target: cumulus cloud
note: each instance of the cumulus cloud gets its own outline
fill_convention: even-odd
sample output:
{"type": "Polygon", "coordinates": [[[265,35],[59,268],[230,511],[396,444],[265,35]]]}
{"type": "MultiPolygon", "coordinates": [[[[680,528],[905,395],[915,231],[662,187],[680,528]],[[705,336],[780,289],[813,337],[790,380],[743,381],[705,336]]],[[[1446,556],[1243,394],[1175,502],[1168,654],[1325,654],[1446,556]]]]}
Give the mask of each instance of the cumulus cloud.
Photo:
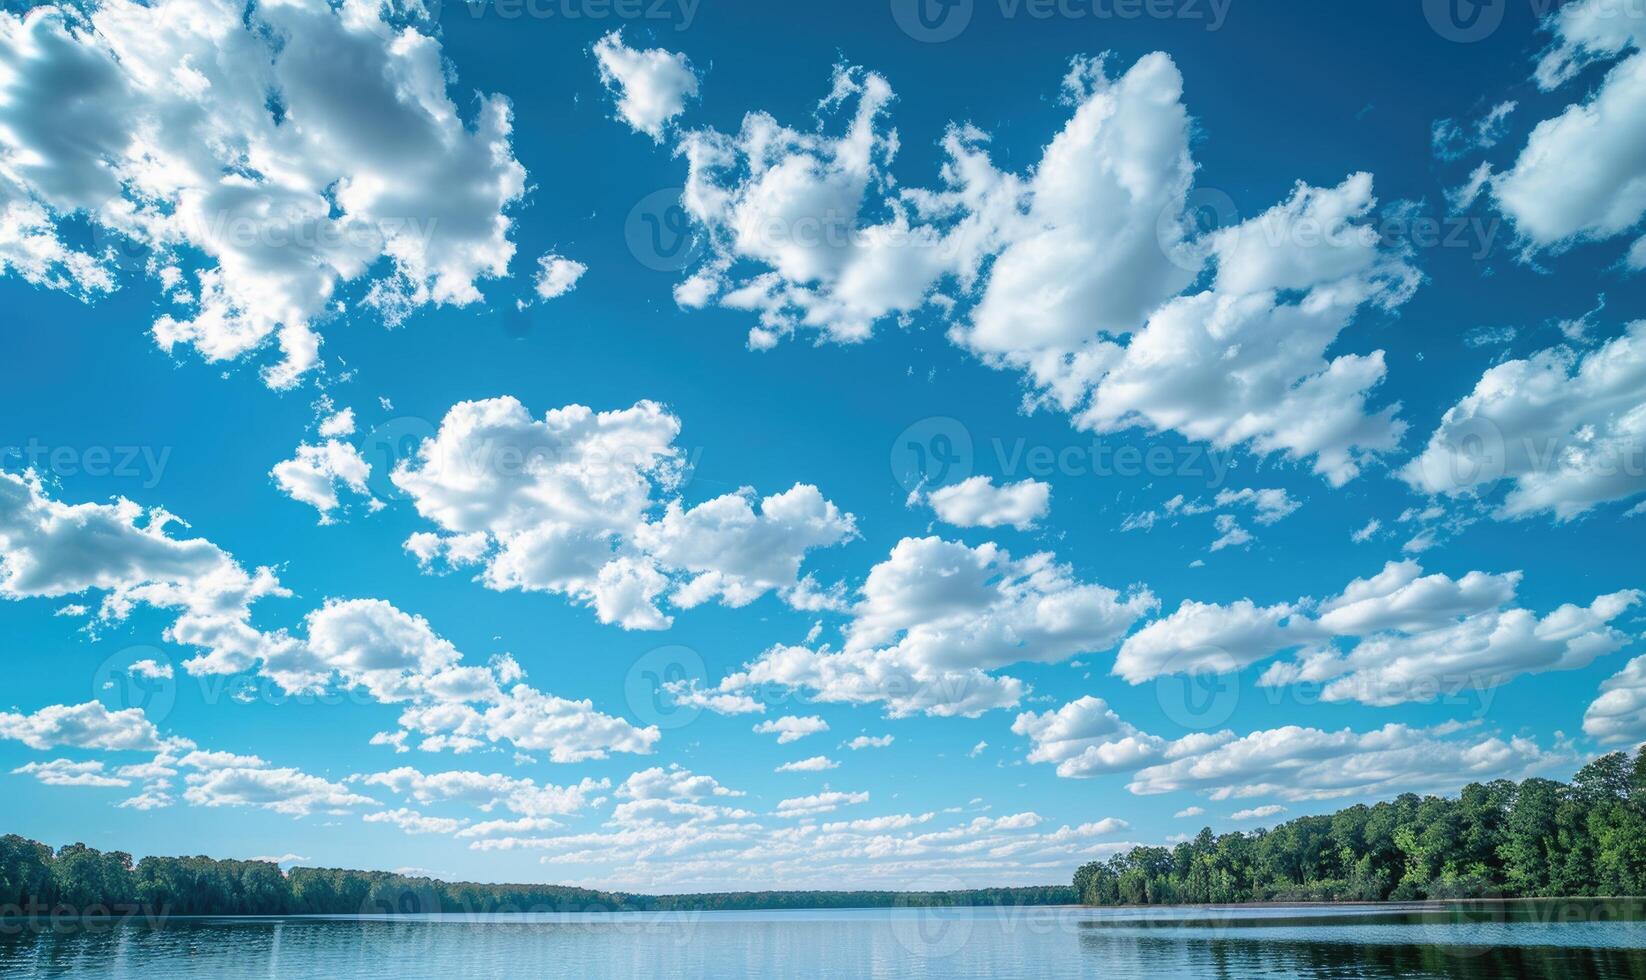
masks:
{"type": "Polygon", "coordinates": [[[102,761],[91,761],[77,762],[66,759],[57,759],[43,763],[30,763],[12,770],[13,775],[31,775],[43,784],[54,786],[94,787],[102,788],[127,787],[131,780],[108,774],[102,761]]]}
{"type": "Polygon", "coordinates": [[[1136,685],[1165,674],[1227,673],[1272,655],[1278,650],[1303,642],[1286,629],[1297,609],[1285,603],[1263,608],[1246,599],[1224,605],[1185,600],[1171,615],[1153,621],[1126,639],[1117,656],[1112,673],[1136,685]]]}
{"type": "Polygon", "coordinates": [[[1123,644],[1113,672],[1135,685],[1166,674],[1229,673],[1285,650],[1300,648],[1294,659],[1273,664],[1259,681],[1263,686],[1318,683],[1325,701],[1353,701],[1384,706],[1494,688],[1522,675],[1581,668],[1622,647],[1629,638],[1611,624],[1646,596],[1638,589],[1598,595],[1586,606],[1568,603],[1541,617],[1513,604],[1523,573],[1470,572],[1459,578],[1425,573],[1415,560],[1388,563],[1379,574],[1350,582],[1337,597],[1260,607],[1246,599],[1225,605],[1186,601],[1176,612],[1141,629],[1123,644]]]}
{"type": "Polygon", "coordinates": [[[454,802],[468,804],[488,813],[500,807],[530,819],[575,814],[604,800],[603,793],[610,789],[610,781],[587,778],[570,785],[540,784],[531,779],[467,770],[426,773],[411,767],[399,767],[393,770],[352,777],[350,781],[380,787],[423,805],[454,802]]]}
{"type": "Polygon", "coordinates": [[[765,684],[809,689],[820,702],[884,703],[888,714],[972,715],[1016,704],[1027,688],[1022,682],[990,671],[1021,662],[1051,663],[1111,646],[1156,602],[1145,589],[1125,595],[1107,587],[1076,581],[1072,570],[1044,551],[1018,560],[993,543],[976,546],[931,537],[902,539],[868,574],[845,630],[843,647],[777,646],[722,681],[721,688],[730,692],[765,684]]]}
{"type": "Polygon", "coordinates": [[[1635,742],[1646,741],[1646,655],[1632,658],[1620,671],[1601,683],[1599,695],[1586,709],[1583,720],[1583,729],[1586,734],[1607,743],[1635,742]]]}
{"type": "Polygon", "coordinates": [[[550,252],[540,257],[533,282],[535,294],[542,300],[551,300],[571,292],[587,270],[587,265],[550,252]]]}
{"type": "Polygon", "coordinates": [[[1646,12],[1636,5],[1600,0],[1582,0],[1562,6],[1547,22],[1555,37],[1537,65],[1535,78],[1540,88],[1549,92],[1568,84],[1582,69],[1594,63],[1614,62],[1599,86],[1554,116],[1537,123],[1512,167],[1490,179],[1491,195],[1496,206],[1511,219],[1528,249],[1561,251],[1578,243],[1631,234],[1646,213],[1646,159],[1632,135],[1646,125],[1646,54],[1642,54],[1642,38],[1646,36],[1646,12]]]}
{"type": "Polygon", "coordinates": [[[617,790],[617,796],[637,800],[658,799],[696,801],[709,797],[732,797],[745,795],[722,785],[712,776],[694,773],[676,764],[672,764],[666,768],[656,767],[632,773],[617,790]]]}
{"type": "Polygon", "coordinates": [[[49,705],[29,714],[0,712],[0,736],[18,741],[31,748],[44,751],[60,747],[122,751],[158,750],[162,743],[158,731],[138,707],[111,711],[99,701],[89,701],[78,705],[49,705]]]}
{"type": "Polygon", "coordinates": [[[368,509],[377,510],[384,505],[372,495],[367,483],[371,473],[371,466],[355,446],[336,438],[329,438],[317,444],[300,443],[293,458],[277,463],[270,474],[280,491],[297,502],[309,504],[319,512],[321,524],[331,524],[334,519],[333,514],[342,506],[339,489],[346,489],[354,496],[363,498],[368,509]]]}
{"type": "Polygon", "coordinates": [[[279,658],[286,650],[283,638],[260,633],[248,625],[251,605],[262,597],[286,595],[270,568],[247,571],[224,551],[205,539],[173,537],[174,516],[159,508],[146,510],[123,498],[108,504],[65,504],[51,498],[36,475],[0,473],[0,598],[17,599],[104,594],[96,615],[103,623],[124,620],[139,603],[174,612],[177,617],[165,634],[168,640],[204,648],[207,653],[186,664],[232,672],[247,668],[260,658],[279,658]]]}
{"type": "Polygon", "coordinates": [[[105,1],[82,7],[51,4],[0,17],[0,125],[10,152],[0,153],[0,265],[38,283],[94,295],[114,285],[115,244],[80,253],[64,246],[57,228],[68,215],[84,216],[111,242],[129,242],[143,251],[171,306],[151,328],[162,349],[192,348],[207,361],[231,361],[278,342],[282,359],[264,370],[268,385],[287,388],[318,364],[318,322],[346,305],[374,306],[393,324],[423,305],[467,305],[481,300],[480,282],[505,275],[513,251],[507,209],[524,194],[525,172],[513,156],[511,108],[500,95],[483,95],[468,115],[451,99],[449,68],[429,25],[389,22],[374,3],[286,0],[249,7],[234,0],[105,1]]]}
{"type": "Polygon", "coordinates": [[[854,520],[806,483],[760,499],[749,487],[688,507],[674,494],[685,460],[676,444],[681,422],[657,403],[641,402],[626,410],[601,412],[575,405],[550,411],[539,421],[512,397],[453,405],[434,437],[423,442],[415,457],[397,466],[391,478],[441,531],[414,533],[405,546],[425,564],[481,565],[480,580],[490,588],[556,593],[593,607],[599,620],[629,629],[664,629],[673,622],[659,605],[664,596],[681,609],[713,600],[738,608],[773,590],[798,604],[808,595],[799,568],[808,550],[836,545],[856,535],[854,520]]]}
{"type": "Polygon", "coordinates": [[[616,99],[619,116],[636,131],[661,142],[665,127],[684,111],[687,100],[697,96],[699,79],[684,55],[660,49],[633,49],[624,44],[619,30],[602,37],[593,47],[601,79],[616,99]]]}
{"type": "Polygon", "coordinates": [[[778,719],[762,722],[753,727],[753,731],[758,734],[777,734],[779,744],[788,744],[810,735],[827,731],[829,727],[825,720],[817,716],[786,716],[778,719]]]}
{"type": "Polygon", "coordinates": [[[352,792],[343,786],[292,768],[225,768],[202,773],[189,774],[186,778],[185,800],[194,805],[213,808],[227,806],[259,808],[298,817],[306,816],[317,810],[325,812],[346,812],[356,807],[374,805],[376,800],[352,792]]]}
{"type": "Polygon", "coordinates": [[[468,820],[461,818],[440,817],[428,816],[416,811],[405,808],[366,814],[361,819],[367,823],[385,823],[392,824],[408,834],[438,834],[447,835],[454,834],[468,825],[468,820]]]}
{"type": "Polygon", "coordinates": [[[994,527],[1011,526],[1019,530],[1030,530],[1050,512],[1050,484],[1031,479],[998,486],[987,476],[975,476],[956,484],[934,490],[922,496],[918,491],[910,497],[911,503],[925,500],[940,520],[958,527],[994,527]]]}
{"type": "Polygon", "coordinates": [[[1032,745],[1027,760],[1032,763],[1056,763],[1058,776],[1068,778],[1086,778],[1106,773],[1135,770],[1145,763],[1158,759],[1168,748],[1166,740],[1142,732],[1120,718],[1103,699],[1087,695],[1066,704],[1060,708],[1039,713],[1029,712],[1018,715],[1010,730],[1029,739],[1032,745]]]}
{"type": "Polygon", "coordinates": [[[1544,750],[1528,738],[1447,738],[1444,732],[1392,724],[1364,733],[1347,729],[1331,732],[1296,725],[1254,732],[1212,748],[1141,770],[1127,787],[1140,796],[1182,791],[1201,791],[1218,800],[1271,796],[1290,801],[1390,796],[1402,792],[1452,792],[1466,783],[1501,778],[1520,779],[1568,761],[1565,755],[1544,750]]]}
{"type": "Polygon", "coordinates": [[[1526,358],[1505,361],[1486,370],[1471,393],[1447,411],[1422,453],[1400,472],[1412,487],[1430,494],[1452,496],[1488,496],[1501,487],[1508,487],[1494,513],[1501,519],[1548,513],[1560,522],[1578,517],[1605,503],[1626,500],[1646,492],[1646,321],[1638,321],[1613,340],[1586,351],[1567,345],[1551,347],[1526,358]]]}
{"type": "MultiPolygon", "coordinates": [[[[376,599],[330,600],[306,616],[304,632],[264,631],[252,625],[252,606],[263,597],[288,595],[269,568],[247,573],[234,558],[204,538],[180,539],[170,533],[177,519],[161,509],[146,511],[131,502],[68,505],[49,498],[38,477],[0,472],[0,598],[19,599],[102,593],[99,622],[123,621],[140,604],[176,614],[164,638],[203,651],[182,664],[191,675],[230,675],[255,668],[290,694],[316,692],[333,683],[362,689],[380,701],[408,704],[400,719],[404,732],[421,734],[420,749],[468,751],[503,741],[529,751],[548,750],[551,760],[570,762],[601,758],[611,751],[647,753],[661,736],[656,726],[641,728],[595,710],[591,702],[568,700],[522,684],[518,665],[507,659],[485,666],[462,663],[461,654],[422,619],[376,599]]],[[[95,702],[70,709],[60,705],[32,716],[0,715],[19,732],[68,730],[118,719],[136,747],[152,747],[156,735],[135,709],[111,713],[95,702]]]]}
{"type": "Polygon", "coordinates": [[[839,764],[825,756],[819,755],[800,760],[784,763],[775,768],[774,772],[779,773],[804,772],[820,772],[838,768],[839,764]]]}
{"type": "Polygon", "coordinates": [[[598,712],[590,700],[575,701],[540,691],[525,684],[515,684],[497,702],[477,708],[463,703],[416,704],[403,711],[398,721],[404,730],[422,734],[421,750],[466,752],[503,741],[524,752],[546,752],[551,762],[572,763],[606,758],[612,752],[650,754],[661,736],[657,726],[638,727],[624,719],[598,712]]]}
{"type": "Polygon", "coordinates": [[[741,607],[773,589],[793,593],[801,587],[800,567],[808,551],[837,545],[856,536],[855,520],[824,498],[816,487],[803,484],[757,501],[750,487],[686,509],[679,501],[671,501],[660,520],[637,527],[635,543],[664,567],[679,570],[689,577],[674,592],[673,601],[686,609],[716,596],[728,606],[741,607]]]}
{"type": "Polygon", "coordinates": [[[1397,310],[1421,279],[1402,244],[1383,242],[1370,225],[1376,204],[1370,174],[1352,174],[1337,187],[1298,186],[1287,200],[1243,223],[1196,237],[1190,216],[1195,171],[1180,72],[1170,58],[1156,52],[1113,77],[1102,60],[1075,59],[1063,85],[1070,117],[1028,173],[1003,172],[989,159],[987,134],[968,124],[949,128],[940,187],[901,185],[890,172],[899,142],[887,119],[894,94],[883,76],[856,68],[838,68],[815,128],[789,128],[764,112],[749,113],[736,135],[703,128],[683,134],[677,148],[690,167],[682,201],[708,242],[703,261],[675,290],[684,307],[715,305],[756,314],[749,346],[765,349],[802,330],[833,342],[861,342],[882,322],[907,322],[929,305],[956,324],[948,336],[990,364],[1023,372],[1034,389],[1029,402],[1067,412],[1081,429],[1105,433],[1139,427],[1306,462],[1335,485],[1348,481],[1368,462],[1396,448],[1404,429],[1392,406],[1373,407],[1370,397],[1385,375],[1383,352],[1327,354],[1361,312],[1397,310]]]}
{"type": "Polygon", "coordinates": [[[424,618],[409,614],[381,599],[330,600],[306,617],[308,648],[317,673],[286,678],[282,685],[291,688],[314,687],[335,673],[347,687],[362,686],[375,699],[389,704],[423,698],[438,701],[494,701],[501,698],[498,680],[491,668],[460,665],[461,655],[451,643],[436,634],[424,618]]]}
{"type": "Polygon", "coordinates": [[[866,792],[853,792],[827,791],[822,793],[801,797],[785,799],[778,803],[774,814],[780,817],[796,817],[813,816],[834,811],[843,806],[856,805],[868,802],[870,795],[866,792]]]}
{"type": "Polygon", "coordinates": [[[929,288],[952,264],[937,232],[916,223],[909,205],[881,197],[888,184],[884,168],[896,151],[896,136],[884,127],[883,116],[894,96],[884,77],[858,69],[838,68],[816,129],[792,129],[763,112],[748,113],[737,135],[702,128],[682,134],[677,150],[690,168],[681,203],[702,228],[708,245],[704,262],[676,291],[676,300],[687,306],[721,305],[758,314],[759,324],[748,334],[751,347],[766,349],[797,330],[810,328],[839,343],[864,340],[879,319],[925,306],[929,288]],[[745,276],[736,267],[751,262],[764,269],[745,276]],[[840,135],[829,135],[824,124],[840,118],[840,135]]]}

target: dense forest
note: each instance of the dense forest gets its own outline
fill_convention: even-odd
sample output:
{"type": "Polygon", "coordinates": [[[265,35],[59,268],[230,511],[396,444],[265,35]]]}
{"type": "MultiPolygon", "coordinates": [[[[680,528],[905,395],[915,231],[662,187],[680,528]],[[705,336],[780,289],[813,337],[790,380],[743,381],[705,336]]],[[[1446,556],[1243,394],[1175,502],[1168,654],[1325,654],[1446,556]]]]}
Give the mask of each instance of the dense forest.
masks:
{"type": "Polygon", "coordinates": [[[1074,890],[1068,886],[984,889],[949,892],[835,891],[750,892],[649,896],[548,885],[455,883],[383,872],[298,868],[283,872],[275,863],[191,857],[146,857],[134,863],[130,854],[73,844],[58,849],[14,835],[0,836],[0,918],[75,915],[130,916],[546,912],[669,911],[952,905],[1042,905],[1074,903],[1074,890]]]}
{"type": "Polygon", "coordinates": [[[1608,754],[1584,766],[1569,784],[1534,777],[1518,784],[1504,780],[1466,786],[1456,799],[1408,794],[1372,806],[1358,805],[1327,815],[1296,818],[1269,830],[1214,835],[1209,828],[1173,847],[1141,847],[1080,867],[1072,882],[1083,903],[1093,905],[1235,903],[1259,901],[1363,901],[1489,897],[1646,896],[1646,750],[1644,746],[1632,761],[1623,753],[1608,754]]]}

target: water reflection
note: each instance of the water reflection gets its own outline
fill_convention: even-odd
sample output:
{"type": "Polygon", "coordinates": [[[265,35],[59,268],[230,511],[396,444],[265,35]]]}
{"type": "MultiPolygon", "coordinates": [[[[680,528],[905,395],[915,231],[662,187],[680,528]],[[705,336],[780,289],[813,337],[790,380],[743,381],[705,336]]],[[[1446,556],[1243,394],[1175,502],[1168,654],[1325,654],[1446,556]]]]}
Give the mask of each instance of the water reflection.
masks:
{"type": "Polygon", "coordinates": [[[1008,976],[1138,978],[1438,978],[1646,978],[1646,923],[1632,907],[1558,906],[1315,909],[1311,908],[1126,910],[883,910],[646,915],[375,918],[185,919],[35,930],[0,923],[0,978],[180,978],[184,980],[267,978],[534,976],[879,976],[966,977],[1008,976]]]}

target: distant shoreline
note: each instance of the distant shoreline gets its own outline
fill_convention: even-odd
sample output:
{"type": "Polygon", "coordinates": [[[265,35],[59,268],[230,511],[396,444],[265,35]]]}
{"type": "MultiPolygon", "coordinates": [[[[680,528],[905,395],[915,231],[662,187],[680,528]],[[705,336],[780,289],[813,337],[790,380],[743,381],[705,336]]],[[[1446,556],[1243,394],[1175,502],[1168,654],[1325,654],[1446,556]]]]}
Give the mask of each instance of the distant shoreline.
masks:
{"type": "Polygon", "coordinates": [[[108,914],[42,911],[37,915],[19,915],[0,908],[0,926],[50,919],[95,923],[124,922],[136,920],[259,920],[294,919],[384,921],[399,919],[480,916],[522,916],[681,915],[706,913],[809,912],[871,912],[891,910],[940,910],[1081,911],[1162,912],[1174,910],[1230,911],[1264,908],[1303,909],[1373,908],[1400,911],[1444,910],[1461,906],[1506,906],[1575,903],[1589,905],[1617,902],[1646,902],[1646,896],[1585,896],[1474,898],[1388,901],[1264,901],[1233,903],[1193,903],[1177,905],[1127,905],[1097,906],[1074,903],[1001,903],[979,902],[937,903],[927,902],[899,903],[896,898],[935,898],[931,892],[866,893],[893,896],[893,902],[861,905],[815,905],[781,904],[726,907],[686,904],[684,900],[751,896],[796,897],[813,893],[798,890],[766,893],[691,893],[640,897],[681,901],[677,907],[635,907],[575,909],[512,909],[391,912],[174,913],[141,906],[108,914]]]}

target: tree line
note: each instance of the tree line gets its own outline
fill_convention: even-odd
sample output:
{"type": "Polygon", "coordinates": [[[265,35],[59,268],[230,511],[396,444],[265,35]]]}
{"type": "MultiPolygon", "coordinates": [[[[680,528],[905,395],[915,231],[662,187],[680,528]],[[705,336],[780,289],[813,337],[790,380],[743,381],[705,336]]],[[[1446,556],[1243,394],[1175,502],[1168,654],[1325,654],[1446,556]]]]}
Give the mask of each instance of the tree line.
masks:
{"type": "Polygon", "coordinates": [[[1499,897],[1646,896],[1646,749],[1644,745],[1632,759],[1624,753],[1607,754],[1582,767],[1569,784],[1543,778],[1470,784],[1455,798],[1404,794],[1389,802],[1352,806],[1328,815],[1299,817],[1270,829],[1214,835],[1209,828],[1171,847],[1138,847],[1077,869],[1072,882],[1081,902],[1088,905],[1217,904],[1263,901],[1367,901],[1499,897]]]}
{"type": "Polygon", "coordinates": [[[552,885],[454,882],[382,872],[298,867],[285,871],[273,862],[187,857],[146,857],[136,862],[128,852],[98,850],[77,842],[57,849],[16,835],[0,836],[0,918],[76,916],[217,916],[543,912],[682,911],[961,905],[1045,905],[1074,903],[1075,890],[1063,885],[936,892],[856,891],[760,891],[653,896],[552,885]]]}

